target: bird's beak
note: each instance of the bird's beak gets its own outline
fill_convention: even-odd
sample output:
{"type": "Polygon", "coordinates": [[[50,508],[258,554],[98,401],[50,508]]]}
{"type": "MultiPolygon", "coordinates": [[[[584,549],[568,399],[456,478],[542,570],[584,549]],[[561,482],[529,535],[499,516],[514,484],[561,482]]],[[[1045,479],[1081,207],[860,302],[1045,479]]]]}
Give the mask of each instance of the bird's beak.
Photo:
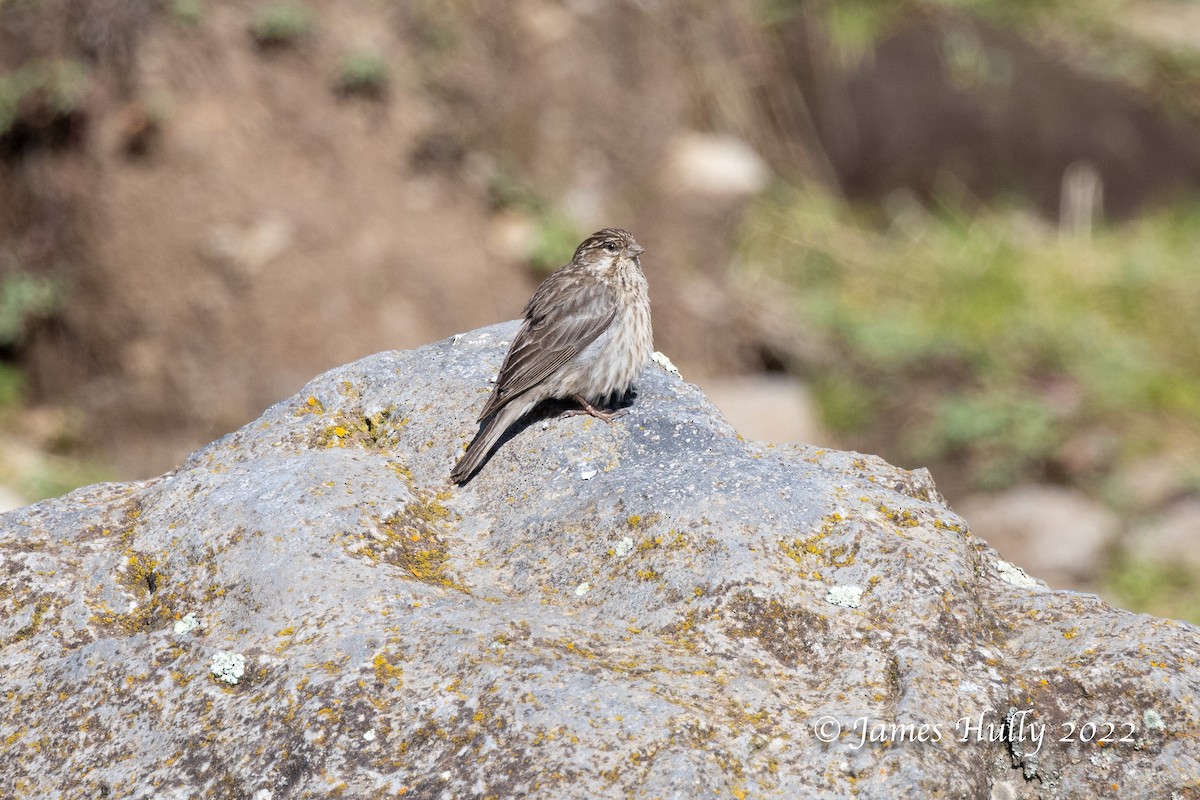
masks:
{"type": "Polygon", "coordinates": [[[636,244],[632,244],[629,249],[632,254],[637,257],[645,252],[645,248],[642,247],[636,244]]]}

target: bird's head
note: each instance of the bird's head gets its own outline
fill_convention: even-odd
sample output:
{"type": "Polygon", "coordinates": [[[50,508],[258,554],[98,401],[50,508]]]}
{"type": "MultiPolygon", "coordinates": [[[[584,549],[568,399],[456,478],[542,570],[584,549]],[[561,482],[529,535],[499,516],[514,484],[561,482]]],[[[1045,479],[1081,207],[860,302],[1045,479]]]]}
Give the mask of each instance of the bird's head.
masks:
{"type": "Polygon", "coordinates": [[[606,273],[626,265],[631,265],[640,269],[639,256],[645,252],[628,231],[615,228],[607,228],[593,234],[581,243],[574,254],[573,261],[598,272],[606,273]]]}

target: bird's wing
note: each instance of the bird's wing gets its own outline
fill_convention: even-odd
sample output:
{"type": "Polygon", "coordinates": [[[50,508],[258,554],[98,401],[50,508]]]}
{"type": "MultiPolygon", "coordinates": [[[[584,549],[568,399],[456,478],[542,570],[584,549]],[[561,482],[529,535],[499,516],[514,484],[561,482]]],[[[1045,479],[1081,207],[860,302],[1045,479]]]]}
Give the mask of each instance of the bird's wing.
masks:
{"type": "Polygon", "coordinates": [[[514,398],[529,390],[582,351],[606,330],[615,318],[618,307],[617,297],[609,287],[592,277],[564,270],[550,277],[542,284],[526,306],[525,319],[508,352],[499,373],[494,390],[480,415],[481,420],[496,412],[514,398]]]}

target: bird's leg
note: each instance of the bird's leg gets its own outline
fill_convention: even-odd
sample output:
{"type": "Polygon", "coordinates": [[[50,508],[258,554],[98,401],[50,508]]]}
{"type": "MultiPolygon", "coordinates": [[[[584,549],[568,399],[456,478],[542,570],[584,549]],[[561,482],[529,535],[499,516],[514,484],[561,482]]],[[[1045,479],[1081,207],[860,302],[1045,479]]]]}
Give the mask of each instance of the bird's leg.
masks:
{"type": "Polygon", "coordinates": [[[582,407],[581,409],[571,409],[564,412],[562,416],[566,417],[586,414],[603,420],[609,422],[618,417],[626,413],[629,409],[625,408],[609,411],[599,409],[594,406],[585,398],[579,394],[575,394],[574,399],[578,401],[582,407]]]}

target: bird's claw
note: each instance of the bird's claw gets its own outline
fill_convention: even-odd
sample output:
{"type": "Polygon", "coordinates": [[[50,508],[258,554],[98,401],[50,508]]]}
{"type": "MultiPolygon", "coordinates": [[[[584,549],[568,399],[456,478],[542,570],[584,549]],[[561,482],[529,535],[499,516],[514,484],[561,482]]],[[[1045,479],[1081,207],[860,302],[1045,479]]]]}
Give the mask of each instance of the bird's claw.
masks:
{"type": "Polygon", "coordinates": [[[623,408],[612,410],[605,410],[597,408],[581,396],[576,395],[574,399],[578,401],[582,407],[578,409],[569,409],[562,414],[563,417],[569,417],[583,415],[591,416],[610,422],[614,419],[627,413],[629,409],[623,408]]]}

